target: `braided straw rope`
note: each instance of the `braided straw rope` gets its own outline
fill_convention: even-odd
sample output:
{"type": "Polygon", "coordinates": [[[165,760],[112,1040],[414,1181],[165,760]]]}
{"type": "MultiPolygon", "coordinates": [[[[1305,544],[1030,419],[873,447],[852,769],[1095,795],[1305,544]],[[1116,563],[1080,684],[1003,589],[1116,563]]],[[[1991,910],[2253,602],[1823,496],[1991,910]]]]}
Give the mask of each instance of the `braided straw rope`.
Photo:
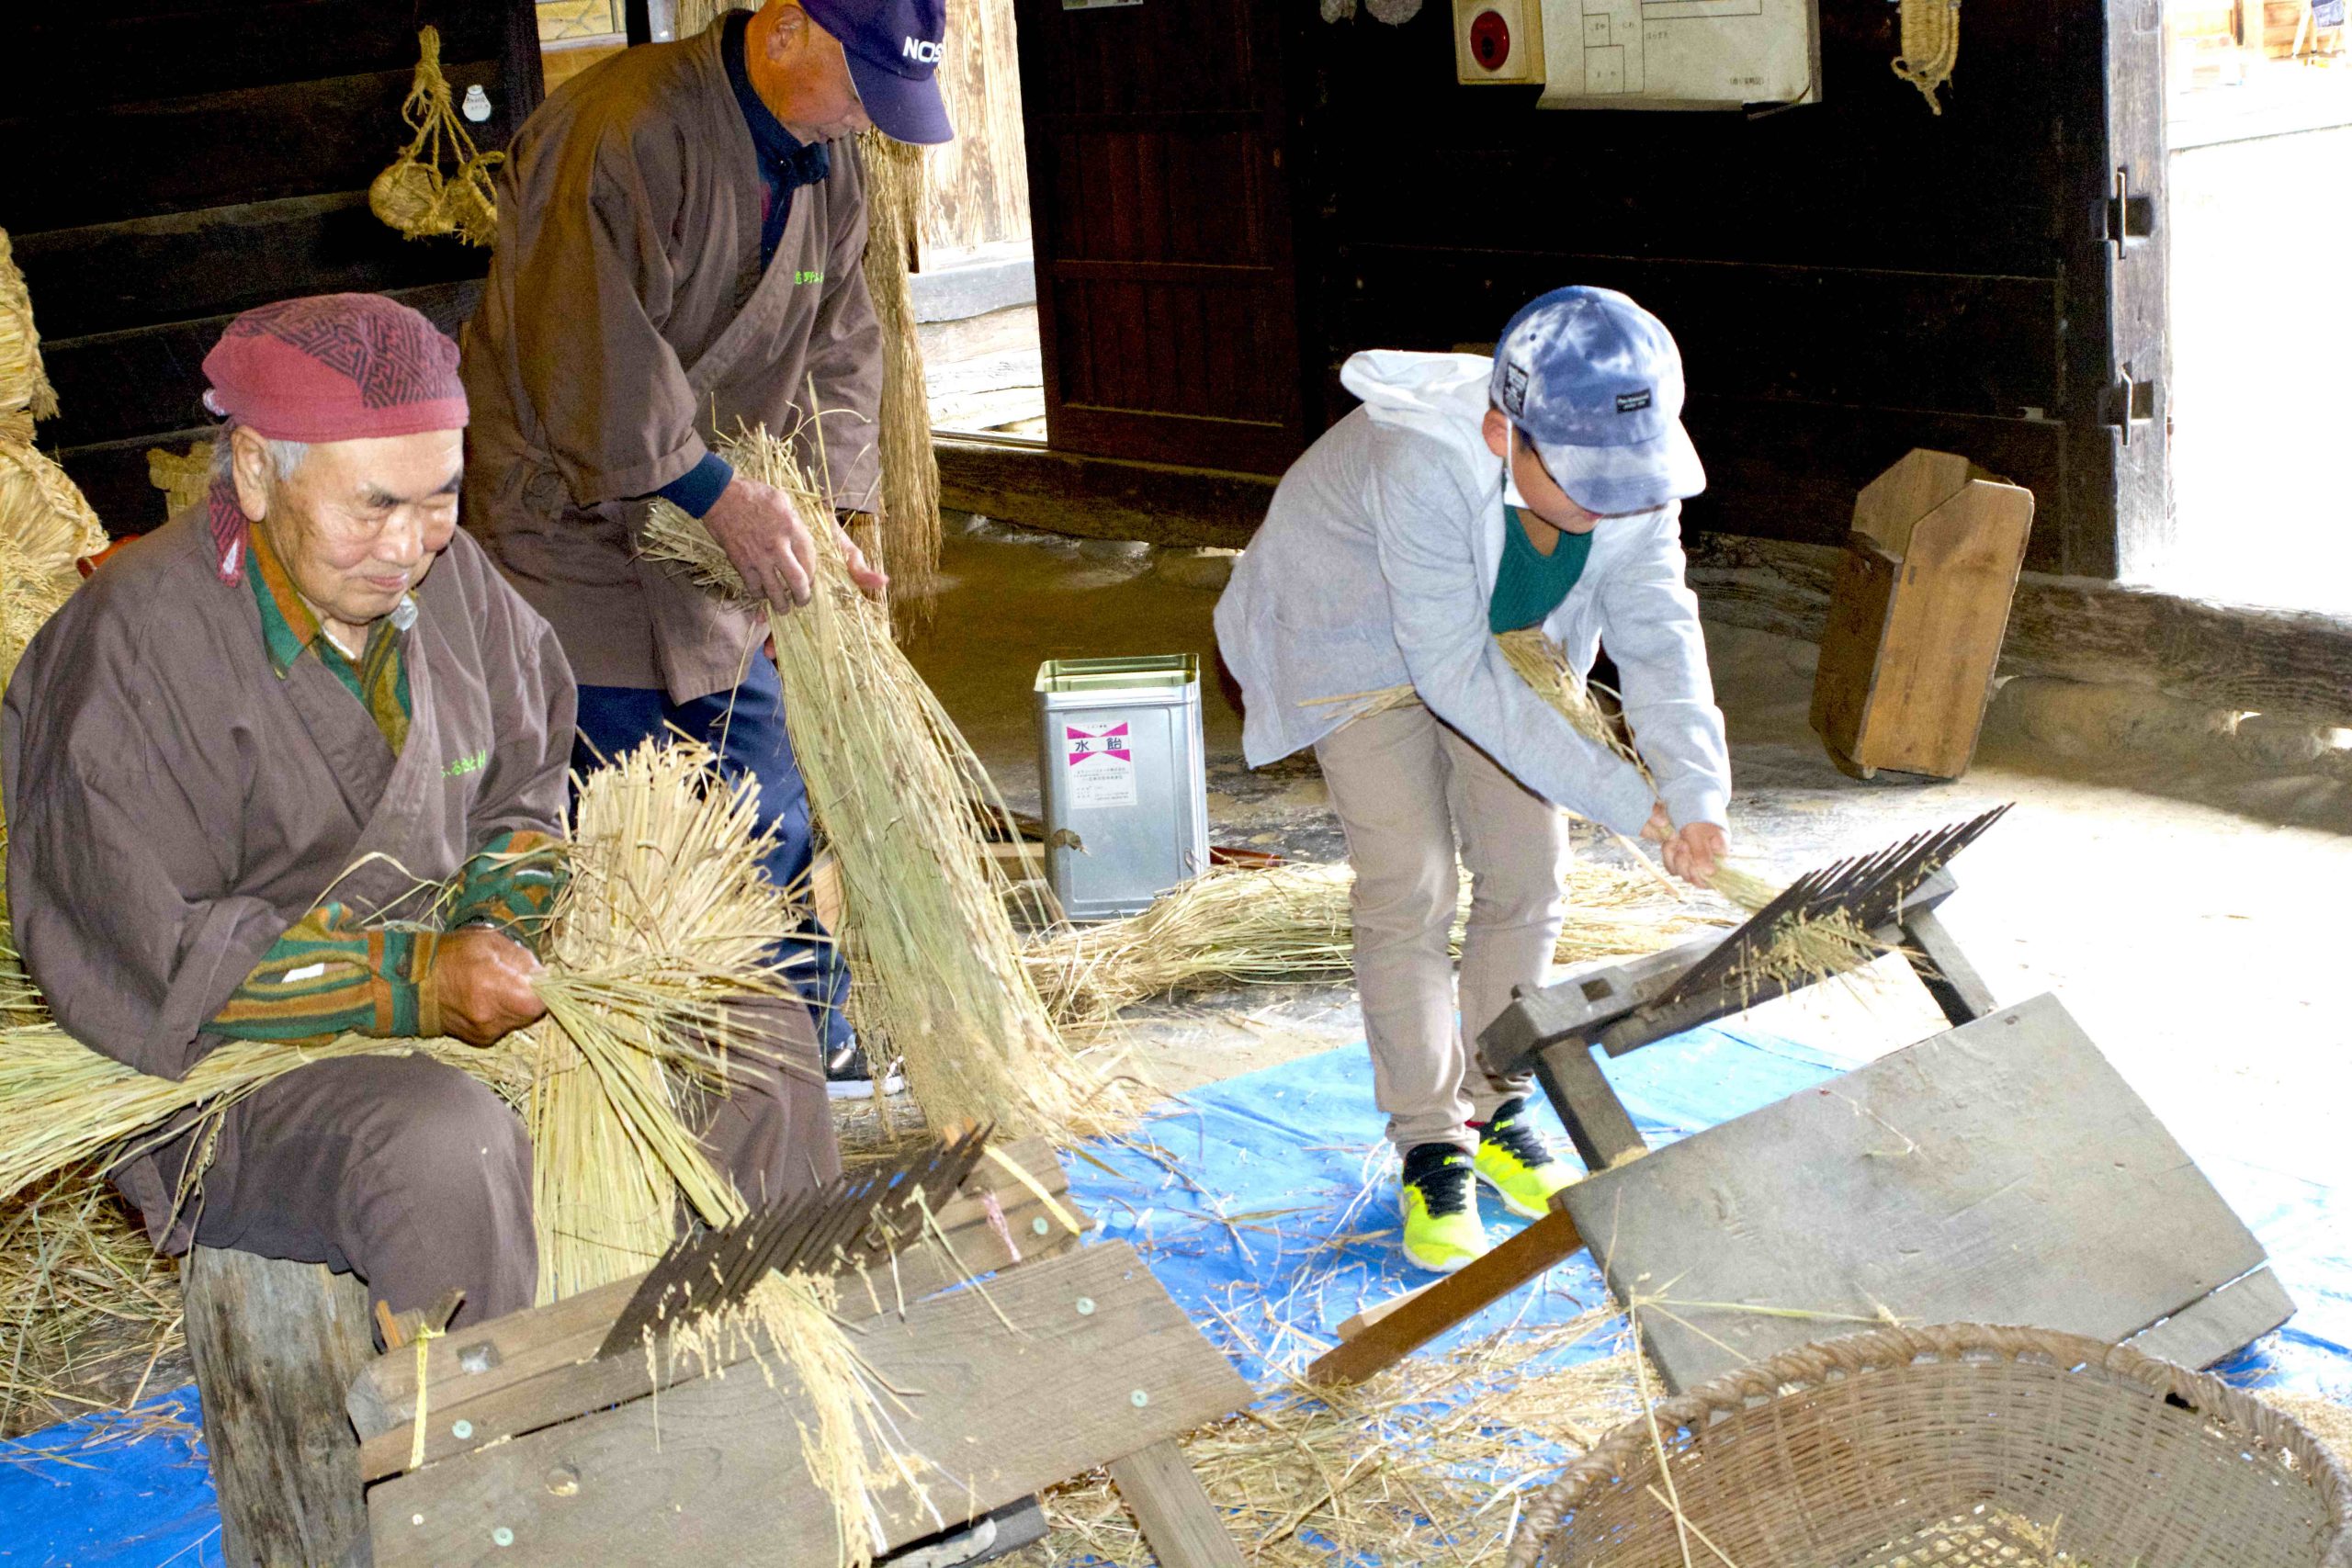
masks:
{"type": "Polygon", "coordinates": [[[1937,91],[1951,79],[1957,57],[1960,0],[1900,0],[1901,52],[1891,64],[1894,73],[1918,88],[1935,115],[1943,111],[1937,91]]]}
{"type": "Polygon", "coordinates": [[[1738,1568],[1894,1568],[1984,1562],[2029,1567],[2060,1560],[2077,1568],[2352,1568],[2351,1477],[2301,1424],[2216,1379],[2092,1339],[2033,1328],[1958,1325],[1875,1329],[1801,1348],[1719,1378],[1615,1430],[1531,1506],[1509,1568],[1679,1568],[1725,1562],[1738,1568]]]}

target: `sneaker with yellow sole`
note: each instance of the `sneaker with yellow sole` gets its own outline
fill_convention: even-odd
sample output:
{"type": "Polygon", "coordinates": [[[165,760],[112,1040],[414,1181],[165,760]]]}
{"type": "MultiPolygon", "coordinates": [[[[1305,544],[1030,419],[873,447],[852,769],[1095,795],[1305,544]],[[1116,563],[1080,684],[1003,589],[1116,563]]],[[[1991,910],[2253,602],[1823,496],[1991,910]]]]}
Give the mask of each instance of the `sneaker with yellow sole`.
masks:
{"type": "Polygon", "coordinates": [[[1549,1198],[1578,1179],[1577,1170],[1555,1157],[1543,1134],[1526,1122],[1524,1097],[1504,1100],[1487,1122],[1469,1124],[1480,1136],[1472,1163],[1477,1179],[1494,1189],[1510,1213],[1527,1219],[1542,1218],[1549,1210],[1549,1198]]]}
{"type": "Polygon", "coordinates": [[[1474,1201],[1472,1159],[1461,1148],[1448,1143],[1415,1145],[1405,1156],[1400,1195],[1403,1216],[1403,1250],[1408,1261],[1424,1269],[1440,1273],[1453,1273],[1489,1250],[1487,1240],[1474,1201]]]}

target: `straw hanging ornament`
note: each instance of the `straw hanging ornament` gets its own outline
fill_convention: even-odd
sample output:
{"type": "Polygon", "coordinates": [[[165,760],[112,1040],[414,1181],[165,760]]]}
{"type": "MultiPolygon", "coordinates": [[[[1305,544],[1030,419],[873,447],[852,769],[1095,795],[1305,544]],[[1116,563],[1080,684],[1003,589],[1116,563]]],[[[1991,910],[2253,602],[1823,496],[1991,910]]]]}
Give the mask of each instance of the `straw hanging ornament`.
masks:
{"type": "Polygon", "coordinates": [[[1959,0],[1900,0],[1901,52],[1891,64],[1894,73],[1918,88],[1935,115],[1943,112],[1937,93],[1951,78],[1957,57],[1959,0]]]}
{"type": "Polygon", "coordinates": [[[28,287],[15,262],[7,231],[0,228],[0,411],[28,410],[34,420],[51,418],[59,411],[54,392],[46,377],[28,287]]]}
{"type": "Polygon", "coordinates": [[[479,151],[457,113],[451,85],[440,66],[440,38],[436,28],[427,26],[420,31],[420,57],[410,93],[402,104],[402,118],[415,134],[406,148],[370,185],[369,206],[379,219],[411,239],[455,233],[462,242],[487,247],[494,242],[497,207],[490,171],[504,161],[504,152],[479,151]],[[445,153],[455,167],[446,177],[441,170],[445,153]]]}

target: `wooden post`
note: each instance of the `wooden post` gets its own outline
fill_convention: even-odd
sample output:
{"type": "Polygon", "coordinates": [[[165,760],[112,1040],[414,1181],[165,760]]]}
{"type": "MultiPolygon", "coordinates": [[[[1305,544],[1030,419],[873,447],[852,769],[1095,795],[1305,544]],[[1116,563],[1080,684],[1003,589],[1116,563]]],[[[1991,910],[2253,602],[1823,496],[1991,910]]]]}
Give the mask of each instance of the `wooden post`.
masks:
{"type": "Polygon", "coordinates": [[[1123,1500],[1137,1518],[1148,1545],[1163,1568],[1243,1568],[1243,1560],[1221,1513],[1207,1496],[1200,1480],[1174,1439],[1162,1439],[1109,1463],[1107,1467],[1123,1500]]]}
{"type": "Polygon", "coordinates": [[[363,1568],[372,1562],[357,1458],[358,1441],[345,1413],[345,1392],[374,1353],[368,1320],[368,1291],[355,1279],[317,1266],[265,1258],[250,1253],[196,1247],[182,1267],[186,1332],[200,1391],[205,1438],[221,1516],[221,1548],[226,1568],[363,1568]]]}

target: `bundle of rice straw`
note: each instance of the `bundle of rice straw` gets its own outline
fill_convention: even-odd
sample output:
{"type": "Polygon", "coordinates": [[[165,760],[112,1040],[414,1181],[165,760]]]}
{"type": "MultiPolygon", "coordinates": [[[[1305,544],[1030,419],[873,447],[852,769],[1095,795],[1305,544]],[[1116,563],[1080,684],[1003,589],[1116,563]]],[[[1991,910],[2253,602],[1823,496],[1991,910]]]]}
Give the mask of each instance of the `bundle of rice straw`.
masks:
{"type": "MultiPolygon", "coordinates": [[[[1118,1092],[1067,1050],[1021,958],[1021,944],[1001,897],[1001,884],[967,802],[998,797],[969,745],[891,638],[885,615],[851,583],[835,531],[820,525],[813,600],[789,614],[769,611],[783,692],[813,814],[838,866],[845,908],[842,940],[855,980],[853,1011],[877,1062],[883,1042],[903,1057],[910,1088],[933,1127],[965,1120],[993,1124],[1006,1139],[1036,1134],[1065,1144],[1122,1123],[1131,1110],[1118,1092]]],[[[684,564],[703,586],[741,604],[749,602],[740,575],[699,521],[660,502],[643,536],[649,558],[684,564]]],[[[721,445],[736,469],[787,491],[809,516],[824,518],[828,506],[785,442],[755,429],[721,445]]]]}
{"type": "Polygon", "coordinates": [[[882,333],[885,363],[878,430],[881,483],[879,547],[865,546],[891,577],[891,611],[902,637],[927,622],[934,606],[941,544],[940,480],[933,445],[929,400],[910,275],[920,230],[923,188],[923,149],[867,130],[855,139],[865,182],[869,228],[864,263],[865,276],[882,333]]]}
{"type": "Polygon", "coordinates": [[[205,500],[209,487],[214,444],[209,442],[194,443],[186,454],[176,454],[164,447],[150,448],[147,457],[150,483],[165,496],[167,519],[205,500]]]}
{"type": "Polygon", "coordinates": [[[47,378],[27,284],[13,257],[13,247],[6,229],[0,229],[0,412],[26,410],[34,420],[51,418],[59,411],[54,390],[47,378]]]}
{"type": "Polygon", "coordinates": [[[530,1031],[535,1059],[529,1104],[543,1302],[644,1270],[675,1237],[678,1196],[711,1224],[742,1217],[745,1205],[684,1122],[682,1092],[724,1092],[730,1053],[757,1051],[730,1023],[729,1000],[787,994],[775,949],[797,920],[791,901],[760,869],[773,840],[754,830],[758,786],[747,777],[729,787],[707,747],[674,739],[647,743],[579,781],[570,881],[556,913],[548,970],[537,987],[550,1016],[530,1031]]]}
{"type": "Polygon", "coordinates": [[[722,1370],[749,1357],[771,1388],[777,1386],[780,1360],[799,1386],[801,1406],[814,1413],[815,1430],[801,1425],[803,1460],[814,1483],[833,1505],[840,1568],[867,1568],[886,1540],[872,1493],[893,1480],[923,1495],[914,1462],[898,1447],[880,1404],[891,1393],[865,1361],[836,1313],[839,1280],[797,1271],[770,1273],[738,1302],[687,1324],[648,1349],[673,1369],[698,1362],[707,1375],[724,1375],[722,1370]]]}
{"type": "MultiPolygon", "coordinates": [[[[1236,984],[1280,984],[1346,979],[1352,962],[1351,868],[1340,863],[1218,869],[1173,890],[1139,915],[1110,923],[1058,929],[1031,946],[1024,959],[1057,1018],[1067,1025],[1095,1022],[1147,998],[1236,984]]],[[[1563,879],[1566,913],[1554,957],[1559,964],[1648,953],[1716,922],[1686,903],[1661,896],[1655,878],[1579,857],[1563,879]]],[[[1457,953],[1470,907],[1471,880],[1464,875],[1453,938],[1457,953]]]]}
{"type": "MultiPolygon", "coordinates": [[[[1620,726],[1598,704],[1588,682],[1570,666],[1564,650],[1537,626],[1498,635],[1495,641],[1512,669],[1565,717],[1579,735],[1609,749],[1650,779],[1649,769],[1620,726]]],[[[1757,976],[1812,980],[1856,967],[1877,957],[1883,947],[1842,915],[1821,919],[1788,922],[1770,949],[1757,954],[1747,969],[1757,976]]],[[[1724,865],[1707,880],[1704,886],[1752,913],[1765,908],[1781,890],[1751,871],[1724,865]]],[[[1346,722],[1405,706],[1420,700],[1410,683],[1314,700],[1315,704],[1347,705],[1346,722]]]]}

